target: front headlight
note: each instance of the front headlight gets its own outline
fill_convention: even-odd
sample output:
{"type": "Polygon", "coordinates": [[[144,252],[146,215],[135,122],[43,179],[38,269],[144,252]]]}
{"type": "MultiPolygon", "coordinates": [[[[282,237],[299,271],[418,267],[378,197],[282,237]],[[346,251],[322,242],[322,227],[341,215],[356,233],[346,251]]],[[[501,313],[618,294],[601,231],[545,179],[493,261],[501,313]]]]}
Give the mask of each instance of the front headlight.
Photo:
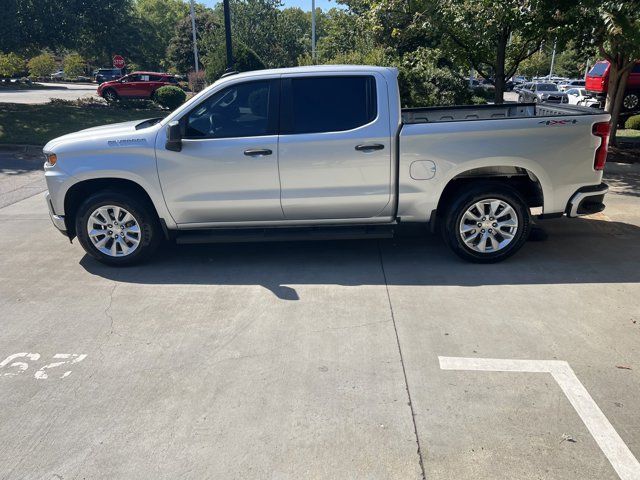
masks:
{"type": "Polygon", "coordinates": [[[53,153],[49,152],[44,152],[45,159],[48,166],[54,166],[57,162],[57,155],[53,153]]]}

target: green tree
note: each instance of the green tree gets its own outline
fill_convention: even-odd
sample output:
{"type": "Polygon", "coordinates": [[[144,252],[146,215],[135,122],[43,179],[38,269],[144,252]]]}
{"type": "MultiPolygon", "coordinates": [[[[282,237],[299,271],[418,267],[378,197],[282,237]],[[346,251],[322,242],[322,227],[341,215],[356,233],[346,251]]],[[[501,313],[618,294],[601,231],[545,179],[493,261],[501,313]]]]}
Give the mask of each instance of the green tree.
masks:
{"type": "MultiPolygon", "coordinates": [[[[226,55],[226,50],[223,42],[219,42],[218,45],[205,56],[203,60],[205,64],[206,77],[207,81],[212,82],[220,78],[227,68],[226,55]]],[[[240,72],[264,69],[265,65],[255,52],[251,49],[240,43],[236,43],[234,47],[234,63],[233,70],[240,72]]]]}
{"type": "Polygon", "coordinates": [[[49,52],[45,52],[32,58],[28,62],[28,67],[30,75],[34,77],[44,77],[48,76],[54,72],[56,68],[56,63],[54,57],[49,52]]]}
{"type": "Polygon", "coordinates": [[[432,20],[437,21],[445,36],[445,41],[451,42],[454,53],[458,60],[467,60],[469,64],[485,78],[491,78],[495,86],[495,103],[503,103],[505,81],[516,73],[520,64],[538,51],[545,40],[553,42],[553,37],[562,33],[561,29],[568,20],[562,13],[564,7],[568,8],[572,4],[564,0],[438,0],[435,4],[435,16],[432,20]]]}
{"type": "Polygon", "coordinates": [[[83,74],[85,69],[85,62],[81,55],[77,53],[70,53],[64,57],[63,64],[63,68],[65,77],[70,78],[74,78],[79,76],[83,74]]]}
{"type": "MultiPolygon", "coordinates": [[[[167,49],[166,55],[168,65],[174,70],[183,74],[195,69],[192,33],[192,26],[190,16],[186,16],[178,21],[167,49]]],[[[196,8],[196,28],[198,47],[201,58],[208,54],[207,45],[211,36],[222,33],[221,19],[211,10],[197,3],[196,8]]],[[[200,60],[200,69],[202,66],[202,60],[200,60]]]]}
{"type": "Polygon", "coordinates": [[[153,70],[169,67],[166,57],[167,50],[175,32],[176,25],[189,14],[188,4],[181,0],[137,0],[134,7],[134,12],[138,19],[141,30],[141,35],[144,41],[140,52],[144,60],[145,67],[153,70]]]}
{"type": "Polygon", "coordinates": [[[14,53],[2,54],[0,52],[0,77],[11,77],[23,71],[25,67],[25,59],[14,53]]]}
{"type": "Polygon", "coordinates": [[[637,1],[593,0],[583,2],[578,6],[583,32],[582,41],[596,46],[600,55],[610,62],[609,79],[605,109],[611,114],[611,143],[615,145],[620,113],[625,98],[629,95],[626,91],[626,87],[629,75],[636,62],[640,60],[640,7],[637,1]]]}

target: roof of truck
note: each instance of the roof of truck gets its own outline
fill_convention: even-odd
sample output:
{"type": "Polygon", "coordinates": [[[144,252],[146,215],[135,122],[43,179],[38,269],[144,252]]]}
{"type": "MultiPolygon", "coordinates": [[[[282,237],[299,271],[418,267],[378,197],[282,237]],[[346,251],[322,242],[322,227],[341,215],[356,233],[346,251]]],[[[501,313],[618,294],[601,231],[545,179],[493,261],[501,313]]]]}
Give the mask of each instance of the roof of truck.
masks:
{"type": "Polygon", "coordinates": [[[378,72],[384,74],[395,73],[398,69],[391,67],[387,67],[360,65],[313,65],[309,66],[302,66],[286,68],[282,68],[258,70],[238,73],[224,77],[227,78],[233,77],[234,78],[260,75],[299,73],[328,72],[356,72],[360,71],[367,72],[378,72]]]}

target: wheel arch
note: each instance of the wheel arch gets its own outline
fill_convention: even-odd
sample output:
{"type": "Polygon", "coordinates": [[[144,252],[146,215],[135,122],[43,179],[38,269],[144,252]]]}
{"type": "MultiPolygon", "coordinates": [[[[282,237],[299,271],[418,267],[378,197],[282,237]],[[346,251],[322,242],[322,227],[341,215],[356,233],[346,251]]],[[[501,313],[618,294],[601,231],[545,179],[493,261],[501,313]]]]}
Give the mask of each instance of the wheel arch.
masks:
{"type": "Polygon", "coordinates": [[[447,207],[458,193],[481,180],[498,182],[510,186],[520,193],[527,202],[528,208],[545,207],[545,192],[544,181],[530,169],[520,166],[502,165],[484,166],[469,169],[459,172],[453,172],[442,190],[434,213],[438,216],[443,215],[447,207]]]}
{"type": "Polygon", "coordinates": [[[75,225],[75,220],[77,213],[79,207],[89,196],[99,192],[110,191],[132,195],[142,200],[156,215],[164,226],[164,223],[160,214],[148,192],[139,184],[134,181],[127,179],[112,177],[106,177],[83,180],[74,184],[66,191],[64,199],[65,224],[69,238],[72,239],[76,236],[75,225]]]}

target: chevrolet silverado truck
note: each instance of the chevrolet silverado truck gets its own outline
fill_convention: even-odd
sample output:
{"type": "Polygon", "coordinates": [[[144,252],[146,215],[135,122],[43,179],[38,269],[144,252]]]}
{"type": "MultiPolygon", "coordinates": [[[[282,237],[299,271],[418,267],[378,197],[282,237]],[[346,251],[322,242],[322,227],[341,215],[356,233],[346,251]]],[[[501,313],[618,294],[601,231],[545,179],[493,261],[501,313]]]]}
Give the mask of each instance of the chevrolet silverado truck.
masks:
{"type": "Polygon", "coordinates": [[[593,109],[564,105],[515,104],[402,109],[395,68],[364,66],[312,66],[240,73],[225,76],[162,119],[152,119],[91,128],[54,139],[45,146],[46,200],[54,226],[71,239],[77,237],[86,252],[100,261],[112,265],[130,264],[149,257],[164,239],[188,243],[376,237],[390,237],[404,225],[419,224],[432,231],[440,231],[451,250],[466,260],[488,263],[505,259],[522,247],[530,233],[532,218],[573,217],[602,211],[607,186],[601,182],[607,152],[610,116],[593,109]]]}

